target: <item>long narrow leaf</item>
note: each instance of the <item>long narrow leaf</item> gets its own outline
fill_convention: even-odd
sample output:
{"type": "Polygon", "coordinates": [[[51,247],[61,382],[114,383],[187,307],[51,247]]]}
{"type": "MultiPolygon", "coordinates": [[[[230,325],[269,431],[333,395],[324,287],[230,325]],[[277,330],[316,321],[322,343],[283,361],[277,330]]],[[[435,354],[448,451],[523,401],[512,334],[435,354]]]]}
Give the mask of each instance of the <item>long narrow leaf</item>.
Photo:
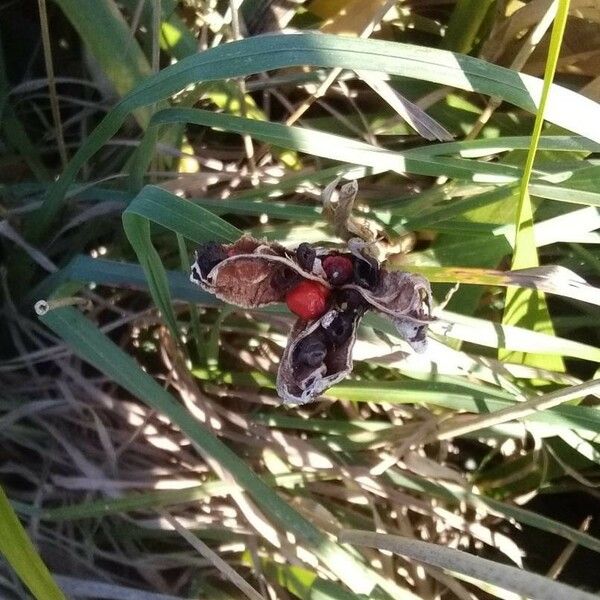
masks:
{"type": "Polygon", "coordinates": [[[240,231],[212,213],[159,188],[147,185],[131,203],[123,214],[123,227],[130,242],[146,275],[150,292],[155,303],[163,315],[169,328],[176,339],[178,338],[176,318],[173,310],[167,275],[159,255],[153,247],[151,239],[150,222],[165,226],[193,240],[211,239],[222,241],[233,241],[241,235],[240,231]]]}
{"type": "MultiPolygon", "coordinates": [[[[537,112],[520,188],[515,221],[515,238],[512,265],[512,270],[537,267],[539,263],[534,233],[533,214],[529,189],[536,154],[544,120],[546,107],[554,74],[558,61],[563,35],[566,25],[570,0],[558,0],[558,9],[553,26],[539,107],[537,112]]],[[[519,325],[552,335],[554,331],[545,296],[540,290],[533,291],[508,287],[506,294],[503,323],[507,325],[519,325]]],[[[564,362],[560,356],[542,356],[537,353],[524,353],[520,354],[501,352],[500,357],[515,362],[559,370],[564,370],[564,362]]]]}
{"type": "Polygon", "coordinates": [[[53,579],[14,512],[2,488],[0,486],[0,555],[3,555],[24,583],[38,600],[67,600],[53,579]]]}
{"type": "Polygon", "coordinates": [[[315,155],[356,164],[424,175],[456,177],[491,182],[510,182],[520,177],[520,170],[512,166],[495,163],[486,163],[452,158],[423,155],[410,156],[401,152],[393,152],[352,139],[328,133],[275,123],[259,121],[198,109],[173,108],[160,111],[153,116],[151,123],[155,125],[172,124],[183,122],[220,128],[238,133],[248,134],[258,139],[272,144],[305,152],[315,155]]]}
{"type": "MultiPolygon", "coordinates": [[[[244,76],[269,70],[298,65],[312,64],[325,67],[372,70],[374,66],[381,72],[425,80],[499,97],[530,112],[535,111],[539,103],[542,85],[538,79],[473,58],[434,49],[374,40],[353,39],[306,32],[292,35],[259,36],[224,45],[186,58],[148,79],[120,102],[95,129],[78,151],[63,174],[48,193],[38,214],[30,222],[30,233],[34,238],[43,235],[61,207],[66,192],[81,167],[116,133],[127,116],[135,109],[155,103],[196,82],[244,76]]],[[[600,122],[597,103],[560,86],[553,86],[546,109],[546,119],[592,140],[600,142],[600,122]]]]}
{"type": "Polygon", "coordinates": [[[175,425],[181,429],[195,445],[216,459],[233,477],[240,486],[250,494],[263,511],[286,531],[291,532],[357,593],[369,593],[378,582],[388,587],[382,578],[342,548],[328,539],[326,535],[298,513],[247,466],[243,459],[217,438],[199,422],[191,417],[183,406],[138,366],[134,360],[104,335],[90,322],[73,308],[57,308],[40,317],[41,321],[58,335],[83,359],[151,407],[164,415],[175,425]]]}
{"type": "Polygon", "coordinates": [[[480,581],[487,582],[535,600],[555,600],[559,599],[580,600],[597,600],[597,596],[558,582],[546,577],[469,554],[462,551],[437,545],[432,543],[409,539],[398,536],[355,530],[344,530],[339,537],[347,543],[390,551],[433,566],[473,577],[480,581]]]}

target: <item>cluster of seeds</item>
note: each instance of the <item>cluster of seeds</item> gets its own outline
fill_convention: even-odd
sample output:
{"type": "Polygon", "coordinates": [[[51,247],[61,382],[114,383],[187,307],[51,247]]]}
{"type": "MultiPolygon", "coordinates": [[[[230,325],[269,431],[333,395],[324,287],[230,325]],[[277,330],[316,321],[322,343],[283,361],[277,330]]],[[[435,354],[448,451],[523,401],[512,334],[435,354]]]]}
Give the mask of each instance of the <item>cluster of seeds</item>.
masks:
{"type": "MultiPolygon", "coordinates": [[[[336,294],[336,288],[353,283],[369,289],[374,289],[377,285],[379,278],[379,267],[376,261],[369,257],[357,257],[349,253],[343,253],[333,252],[319,257],[315,249],[305,242],[296,248],[295,257],[298,265],[304,270],[310,273],[315,273],[315,264],[318,260],[320,264],[320,270],[330,288],[316,281],[301,279],[300,275],[292,269],[283,282],[288,285],[285,298],[288,308],[302,319],[308,321],[321,317],[331,306],[344,301],[344,295],[336,294]]],[[[274,281],[275,285],[281,282],[279,278],[274,281]]]]}
{"type": "MultiPolygon", "coordinates": [[[[329,322],[320,324],[319,328],[302,339],[295,349],[293,354],[294,364],[299,366],[306,365],[313,367],[317,367],[325,362],[327,355],[330,350],[336,351],[348,342],[353,333],[356,321],[363,315],[367,308],[366,302],[359,293],[351,289],[333,290],[330,296],[332,300],[330,305],[332,309],[332,317],[329,322]]],[[[325,313],[324,310],[319,316],[325,313]]]]}
{"type": "Polygon", "coordinates": [[[199,246],[191,272],[191,281],[225,301],[246,308],[255,308],[278,302],[285,302],[290,311],[298,316],[280,364],[277,382],[278,393],[289,404],[300,404],[310,401],[346,376],[352,370],[352,352],[359,320],[369,308],[385,315],[393,321],[399,334],[417,351],[424,351],[427,325],[429,321],[430,291],[428,281],[409,273],[391,272],[381,267],[376,259],[358,250],[356,244],[341,250],[318,247],[303,242],[292,252],[276,242],[259,241],[247,235],[232,244],[207,243],[199,246]]]}

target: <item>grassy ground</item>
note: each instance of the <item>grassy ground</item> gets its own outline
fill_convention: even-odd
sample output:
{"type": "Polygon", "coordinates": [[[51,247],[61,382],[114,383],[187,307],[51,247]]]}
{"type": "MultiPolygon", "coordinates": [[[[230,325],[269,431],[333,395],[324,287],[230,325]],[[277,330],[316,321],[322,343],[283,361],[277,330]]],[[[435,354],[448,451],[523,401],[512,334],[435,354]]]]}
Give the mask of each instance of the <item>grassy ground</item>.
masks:
{"type": "Polygon", "coordinates": [[[588,0],[310,1],[278,5],[255,1],[38,0],[0,5],[0,173],[2,196],[0,460],[0,596],[8,598],[226,598],[301,599],[400,598],[593,598],[600,585],[598,570],[600,457],[599,371],[600,187],[600,4],[588,0]],[[373,314],[365,317],[354,349],[354,374],[311,405],[283,407],[275,392],[275,375],[292,319],[283,306],[251,311],[225,306],[187,281],[194,247],[205,240],[232,241],[245,232],[293,247],[303,241],[339,241],[321,211],[320,191],[337,177],[358,182],[357,212],[377,233],[390,268],[423,274],[432,282],[435,308],[427,352],[415,355],[387,321],[373,314]]]}

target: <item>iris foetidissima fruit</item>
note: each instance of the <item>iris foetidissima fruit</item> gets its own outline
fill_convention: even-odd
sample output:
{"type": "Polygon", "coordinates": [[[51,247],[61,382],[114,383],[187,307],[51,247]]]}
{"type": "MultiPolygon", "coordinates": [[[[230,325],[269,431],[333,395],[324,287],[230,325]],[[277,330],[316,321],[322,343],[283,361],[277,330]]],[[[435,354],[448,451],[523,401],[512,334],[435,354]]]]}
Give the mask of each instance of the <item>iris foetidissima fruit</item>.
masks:
{"type": "Polygon", "coordinates": [[[343,246],[333,249],[303,242],[296,249],[289,249],[279,243],[258,240],[246,235],[232,244],[205,243],[199,246],[191,272],[190,280],[229,304],[251,309],[283,301],[298,317],[291,331],[278,369],[277,391],[284,403],[295,405],[309,403],[352,371],[352,352],[360,320],[367,310],[373,310],[388,317],[395,325],[399,335],[417,352],[425,352],[427,327],[431,319],[431,289],[428,281],[421,276],[399,271],[389,271],[373,253],[376,236],[363,221],[353,216],[352,209],[357,190],[356,181],[345,185],[337,192],[337,180],[326,187],[323,193],[324,214],[333,225],[337,235],[346,241],[343,246]]]}

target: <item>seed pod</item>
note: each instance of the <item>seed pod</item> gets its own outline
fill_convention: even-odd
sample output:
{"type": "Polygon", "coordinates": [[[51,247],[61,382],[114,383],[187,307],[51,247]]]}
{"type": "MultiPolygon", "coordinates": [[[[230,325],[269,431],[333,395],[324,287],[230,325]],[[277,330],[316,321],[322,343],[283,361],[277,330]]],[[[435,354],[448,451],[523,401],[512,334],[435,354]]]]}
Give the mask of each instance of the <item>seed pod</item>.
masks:
{"type": "Polygon", "coordinates": [[[293,354],[293,361],[295,366],[300,367],[308,366],[314,368],[318,367],[323,364],[328,351],[324,335],[321,329],[318,329],[302,339],[297,345],[293,354]]]}
{"type": "Polygon", "coordinates": [[[391,272],[381,268],[379,275],[379,281],[376,287],[370,290],[357,285],[346,286],[346,289],[351,289],[360,293],[371,308],[391,318],[401,338],[408,342],[416,352],[424,352],[426,348],[426,340],[427,324],[432,321],[431,312],[431,290],[429,282],[423,276],[397,271],[391,272]]]}
{"type": "Polygon", "coordinates": [[[209,292],[228,303],[246,308],[254,308],[284,301],[287,294],[293,286],[303,280],[313,280],[328,288],[328,284],[314,274],[304,272],[289,255],[284,247],[276,243],[261,242],[249,236],[245,236],[233,244],[225,245],[213,243],[207,244],[196,253],[196,261],[192,266],[190,280],[209,292]]]}
{"type": "Polygon", "coordinates": [[[335,348],[339,347],[344,344],[351,335],[355,320],[355,316],[350,312],[345,313],[340,312],[332,320],[325,329],[325,334],[327,338],[335,348]]]}
{"type": "Polygon", "coordinates": [[[369,307],[368,303],[362,294],[356,290],[349,287],[345,287],[340,290],[336,290],[335,295],[335,301],[336,305],[343,313],[348,311],[362,316],[369,307]]]}
{"type": "Polygon", "coordinates": [[[246,308],[254,308],[284,301],[300,318],[293,327],[278,370],[277,392],[286,404],[302,404],[311,401],[348,375],[352,369],[352,353],[359,321],[368,308],[375,310],[393,320],[400,336],[418,352],[425,351],[427,327],[430,320],[431,289],[427,280],[420,276],[401,272],[389,272],[359,244],[348,242],[348,253],[313,247],[306,243],[302,244],[292,254],[279,244],[260,241],[245,235],[233,244],[205,243],[198,248],[190,277],[191,281],[228,303],[246,308]]]}
{"type": "Polygon", "coordinates": [[[270,284],[275,288],[282,291],[285,294],[298,285],[303,279],[301,275],[295,270],[285,265],[280,265],[275,267],[275,271],[270,284]]]}
{"type": "Polygon", "coordinates": [[[196,270],[192,269],[192,276],[199,282],[207,277],[213,268],[228,257],[227,251],[224,245],[214,242],[210,242],[200,245],[196,251],[196,260],[195,264],[196,270]]]}
{"type": "Polygon", "coordinates": [[[280,363],[277,379],[277,391],[285,404],[298,405],[312,401],[334,384],[345,378],[352,371],[352,351],[356,337],[356,331],[359,319],[358,314],[348,315],[332,309],[320,319],[308,324],[300,320],[296,322],[289,337],[288,342],[280,363]],[[340,335],[339,343],[334,343],[331,338],[333,330],[331,328],[341,314],[349,318],[349,328],[340,335]]]}

